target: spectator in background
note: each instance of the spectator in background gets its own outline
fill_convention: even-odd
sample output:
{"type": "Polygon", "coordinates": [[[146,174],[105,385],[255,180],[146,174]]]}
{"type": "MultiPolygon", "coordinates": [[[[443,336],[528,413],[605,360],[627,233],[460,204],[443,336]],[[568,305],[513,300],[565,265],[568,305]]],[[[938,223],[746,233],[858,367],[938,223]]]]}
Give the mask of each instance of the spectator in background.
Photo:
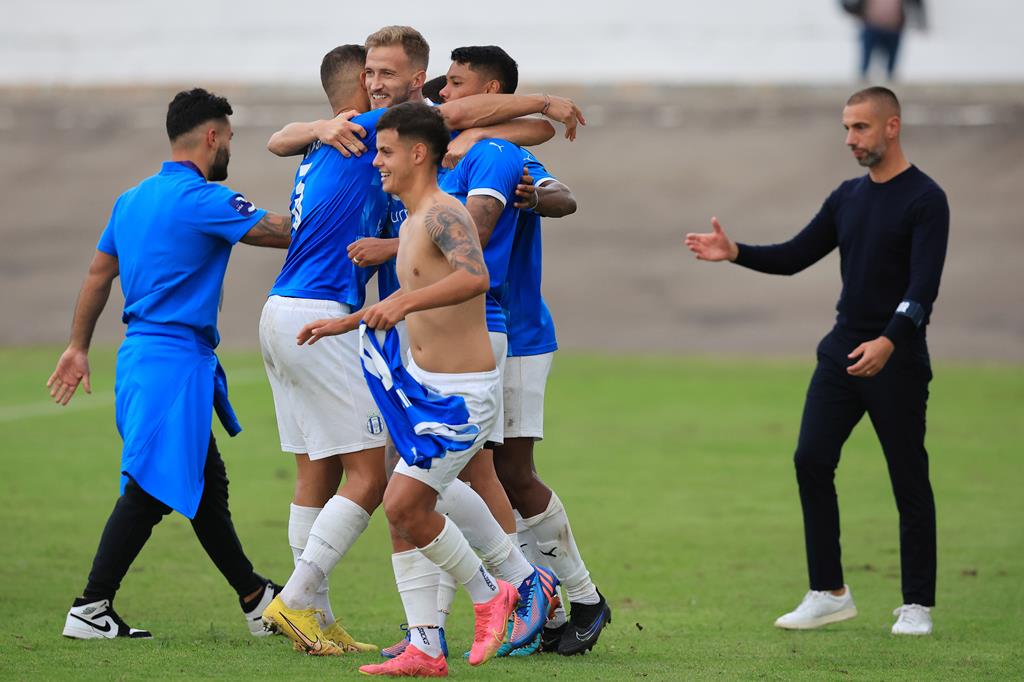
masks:
{"type": "Polygon", "coordinates": [[[886,60],[886,74],[889,81],[893,80],[903,31],[909,17],[913,17],[918,26],[923,29],[925,25],[923,0],[853,0],[852,2],[844,0],[842,4],[847,11],[859,17],[862,22],[860,76],[866,81],[873,56],[877,52],[883,53],[886,60]]]}

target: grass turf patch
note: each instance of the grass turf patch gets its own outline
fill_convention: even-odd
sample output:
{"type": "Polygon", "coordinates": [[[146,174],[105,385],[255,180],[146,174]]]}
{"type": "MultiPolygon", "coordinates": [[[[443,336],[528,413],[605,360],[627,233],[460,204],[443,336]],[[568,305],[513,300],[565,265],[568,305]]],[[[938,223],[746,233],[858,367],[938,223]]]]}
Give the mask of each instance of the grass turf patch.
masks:
{"type": "MultiPolygon", "coordinates": [[[[931,389],[928,444],[938,510],[939,570],[935,635],[919,639],[891,637],[892,609],[900,604],[897,518],[882,454],[866,419],[848,441],[837,477],[842,516],[844,564],[861,616],[813,633],[782,632],[770,626],[775,617],[795,606],[806,589],[802,529],[791,456],[812,361],[646,358],[559,353],[549,383],[545,440],[537,446],[538,468],[566,505],[577,541],[593,577],[613,607],[613,621],[593,653],[568,660],[553,656],[497,660],[473,670],[460,659],[471,638],[471,608],[461,593],[447,628],[455,678],[660,679],[921,679],[1006,678],[1020,676],[1024,635],[1024,505],[1021,445],[1024,440],[1024,367],[939,365],[931,389]]],[[[93,396],[77,395],[69,409],[48,404],[44,384],[60,351],[51,349],[1,349],[0,431],[3,435],[2,524],[9,549],[0,565],[0,593],[6,616],[0,639],[0,669],[11,678],[99,678],[108,679],[354,675],[359,664],[380,660],[373,654],[321,660],[294,654],[281,638],[257,640],[247,635],[234,595],[204,554],[185,519],[173,513],[160,524],[125,580],[115,606],[130,624],[154,631],[153,641],[80,642],[59,637],[66,610],[83,586],[103,524],[117,496],[120,443],[113,422],[113,350],[93,351],[93,396]]],[[[290,456],[279,452],[272,401],[259,356],[249,352],[223,352],[232,400],[246,431],[232,440],[215,428],[231,481],[231,506],[237,529],[257,571],[282,582],[291,570],[286,521],[294,474],[290,456]]],[[[332,599],[337,614],[357,638],[384,646],[398,639],[403,616],[392,576],[385,522],[380,514],[332,576],[332,599]]]]}

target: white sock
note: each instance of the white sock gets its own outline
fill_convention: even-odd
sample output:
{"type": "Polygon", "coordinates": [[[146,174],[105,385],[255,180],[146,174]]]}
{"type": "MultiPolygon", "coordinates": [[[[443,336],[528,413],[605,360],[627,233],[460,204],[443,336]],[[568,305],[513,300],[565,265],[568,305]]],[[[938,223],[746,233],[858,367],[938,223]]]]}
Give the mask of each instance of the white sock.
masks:
{"type": "Polygon", "coordinates": [[[457,526],[471,546],[479,555],[488,571],[517,587],[535,570],[518,549],[515,535],[507,535],[495,519],[481,497],[469,486],[457,478],[439,497],[436,510],[450,518],[457,526]]]}
{"type": "Polygon", "coordinates": [[[436,610],[437,567],[417,549],[392,554],[392,564],[398,589],[403,605],[410,633],[410,643],[434,658],[441,653],[436,610]]]}
{"type": "Polygon", "coordinates": [[[564,587],[567,596],[572,603],[595,604],[599,601],[597,592],[578,550],[563,505],[553,490],[546,510],[537,516],[524,519],[524,523],[534,534],[540,558],[552,568],[564,587]]]}
{"type": "Polygon", "coordinates": [[[438,575],[439,579],[437,599],[438,620],[438,624],[440,628],[446,627],[446,619],[450,613],[452,604],[457,590],[457,584],[454,578],[448,572],[438,570],[438,575]]]}
{"type": "MultiPolygon", "coordinates": [[[[474,604],[485,603],[498,594],[497,581],[484,567],[481,561],[472,551],[466,539],[453,522],[446,517],[444,527],[439,535],[419,551],[438,567],[450,573],[457,581],[465,586],[474,604]]],[[[435,614],[437,602],[435,593],[432,609],[435,614]]]]}
{"type": "Polygon", "coordinates": [[[356,503],[340,495],[335,495],[328,502],[318,516],[310,531],[309,540],[302,556],[303,560],[316,564],[325,575],[329,574],[366,528],[369,522],[370,515],[356,503]]]}
{"type": "Polygon", "coordinates": [[[296,564],[294,571],[282,590],[280,596],[285,605],[291,609],[305,610],[314,608],[314,603],[318,587],[323,581],[325,577],[319,567],[301,558],[296,564]]]}
{"type": "MultiPolygon", "coordinates": [[[[535,536],[533,532],[525,523],[518,510],[514,510],[519,547],[528,561],[535,565],[544,565],[538,550],[535,536]]],[[[545,626],[549,628],[557,628],[567,621],[563,600],[560,596],[559,604],[545,626]]],[[[558,589],[561,596],[561,585],[558,589]]]]}
{"type": "MultiPolygon", "coordinates": [[[[294,562],[298,562],[308,542],[310,531],[322,508],[316,507],[307,507],[291,504],[290,509],[288,530],[289,544],[293,554],[294,562]]],[[[333,624],[335,620],[329,597],[329,580],[326,576],[316,590],[313,601],[313,608],[320,611],[319,615],[321,627],[326,628],[333,624]]]]}

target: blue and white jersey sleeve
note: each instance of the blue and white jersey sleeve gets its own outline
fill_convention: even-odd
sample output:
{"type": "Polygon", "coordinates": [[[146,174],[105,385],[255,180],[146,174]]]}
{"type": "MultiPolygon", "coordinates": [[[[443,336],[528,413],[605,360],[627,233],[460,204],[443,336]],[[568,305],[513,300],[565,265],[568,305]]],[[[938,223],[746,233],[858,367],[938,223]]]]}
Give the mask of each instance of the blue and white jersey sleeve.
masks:
{"type": "Polygon", "coordinates": [[[532,178],[535,186],[539,187],[550,182],[556,182],[557,178],[552,175],[540,161],[527,150],[523,148],[524,165],[532,178]]]}
{"type": "Polygon", "coordinates": [[[523,167],[520,148],[503,140],[489,140],[475,145],[460,165],[463,169],[467,197],[476,196],[490,196],[498,200],[506,207],[515,201],[515,189],[521,176],[523,167]]]}
{"type": "Polygon", "coordinates": [[[237,242],[266,214],[266,210],[257,208],[241,194],[217,183],[207,183],[195,189],[193,213],[191,224],[200,231],[211,236],[220,237],[232,245],[237,242]]]}

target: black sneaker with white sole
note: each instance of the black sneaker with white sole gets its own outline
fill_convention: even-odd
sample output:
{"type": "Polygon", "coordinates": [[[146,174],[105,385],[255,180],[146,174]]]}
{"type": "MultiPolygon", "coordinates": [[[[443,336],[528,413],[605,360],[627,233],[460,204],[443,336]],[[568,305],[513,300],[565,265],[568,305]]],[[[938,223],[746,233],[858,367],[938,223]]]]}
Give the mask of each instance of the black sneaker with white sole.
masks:
{"type": "Polygon", "coordinates": [[[611,623],[611,610],[605,598],[598,591],[599,603],[590,605],[577,603],[571,603],[570,615],[567,628],[562,634],[558,647],[558,653],[565,656],[580,654],[591,650],[596,643],[601,632],[607,624],[611,623]]]}
{"type": "Polygon", "coordinates": [[[129,627],[113,609],[111,600],[103,599],[96,601],[90,601],[84,598],[77,598],[68,612],[62,636],[77,639],[111,639],[119,637],[134,638],[152,638],[152,634],[148,631],[129,627]]]}
{"type": "Polygon", "coordinates": [[[252,636],[262,637],[274,634],[274,630],[266,628],[262,618],[263,613],[283,587],[271,581],[267,581],[260,595],[247,602],[239,600],[247,625],[252,636]]]}

